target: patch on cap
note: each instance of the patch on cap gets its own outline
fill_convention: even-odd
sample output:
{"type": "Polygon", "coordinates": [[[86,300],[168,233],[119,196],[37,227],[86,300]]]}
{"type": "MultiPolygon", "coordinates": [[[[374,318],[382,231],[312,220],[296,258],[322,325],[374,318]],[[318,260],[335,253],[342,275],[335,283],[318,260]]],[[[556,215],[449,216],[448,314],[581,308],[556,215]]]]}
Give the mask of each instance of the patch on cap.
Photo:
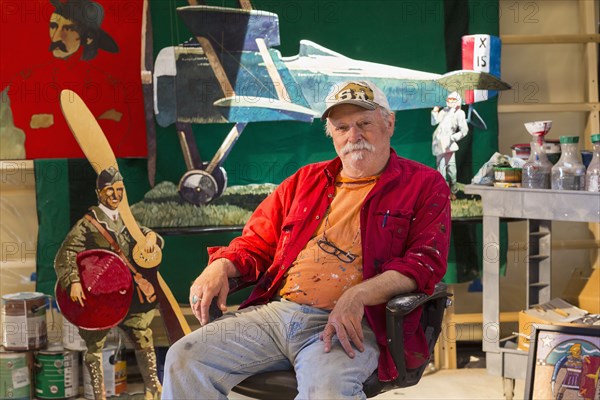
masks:
{"type": "Polygon", "coordinates": [[[374,102],[375,97],[374,96],[373,90],[369,87],[356,82],[349,83],[337,93],[335,95],[335,99],[338,101],[350,100],[351,99],[374,102]]]}

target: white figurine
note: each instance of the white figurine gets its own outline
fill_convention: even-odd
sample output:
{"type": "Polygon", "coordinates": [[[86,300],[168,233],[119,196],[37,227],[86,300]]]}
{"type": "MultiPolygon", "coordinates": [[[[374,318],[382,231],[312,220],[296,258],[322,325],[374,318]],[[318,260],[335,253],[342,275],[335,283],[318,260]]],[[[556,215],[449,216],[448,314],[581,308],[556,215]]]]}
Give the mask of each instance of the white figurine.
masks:
{"type": "Polygon", "coordinates": [[[439,125],[433,133],[432,148],[432,152],[436,159],[437,170],[442,174],[448,183],[451,191],[453,199],[457,191],[457,173],[455,155],[454,153],[459,149],[457,142],[463,138],[468,134],[468,128],[465,113],[461,108],[462,99],[457,92],[452,92],[447,96],[446,101],[447,106],[440,110],[438,106],[434,107],[431,113],[431,121],[432,125],[439,125]]]}

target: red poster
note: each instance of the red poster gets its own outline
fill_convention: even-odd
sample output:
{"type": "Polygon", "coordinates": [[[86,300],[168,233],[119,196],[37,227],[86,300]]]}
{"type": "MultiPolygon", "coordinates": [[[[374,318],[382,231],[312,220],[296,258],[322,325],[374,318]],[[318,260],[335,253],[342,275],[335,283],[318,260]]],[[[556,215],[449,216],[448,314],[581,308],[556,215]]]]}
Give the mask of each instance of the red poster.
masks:
{"type": "Polygon", "coordinates": [[[600,373],[600,357],[596,356],[585,356],[582,365],[582,371],[580,377],[580,383],[579,396],[586,400],[594,400],[598,398],[597,395],[600,391],[599,383],[600,373]]]}
{"type": "MultiPolygon", "coordinates": [[[[18,146],[24,147],[24,158],[71,158],[84,156],[68,127],[60,109],[59,97],[61,89],[71,89],[79,94],[97,118],[117,157],[146,156],[146,129],[140,71],[143,0],[0,0],[0,88],[8,94],[14,127],[4,111],[0,122],[3,146],[13,146],[15,151],[2,150],[3,158],[14,158],[5,154],[20,154],[18,146]]],[[[6,93],[3,93],[3,106],[6,111],[6,93]]]]}

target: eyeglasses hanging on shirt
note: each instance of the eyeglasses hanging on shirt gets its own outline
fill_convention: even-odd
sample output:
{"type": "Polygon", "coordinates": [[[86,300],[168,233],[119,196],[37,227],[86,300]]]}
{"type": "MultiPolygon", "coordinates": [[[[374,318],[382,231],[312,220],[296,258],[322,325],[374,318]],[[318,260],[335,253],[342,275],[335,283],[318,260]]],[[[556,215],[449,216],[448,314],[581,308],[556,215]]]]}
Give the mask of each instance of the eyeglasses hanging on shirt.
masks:
{"type": "Polygon", "coordinates": [[[342,262],[347,263],[351,263],[355,261],[357,257],[357,255],[350,252],[355,243],[357,238],[360,233],[360,227],[359,229],[354,237],[352,242],[348,250],[344,251],[338,247],[333,243],[327,239],[326,234],[327,228],[329,224],[329,220],[328,218],[330,209],[328,209],[325,217],[325,221],[323,233],[323,238],[319,239],[317,242],[318,247],[325,252],[329,254],[333,255],[338,258],[342,262]]]}
{"type": "Polygon", "coordinates": [[[317,241],[317,243],[320,249],[327,253],[335,256],[341,261],[345,263],[351,263],[355,260],[357,256],[353,254],[349,251],[345,252],[339,248],[334,244],[330,242],[325,238],[322,238],[317,241]]]}

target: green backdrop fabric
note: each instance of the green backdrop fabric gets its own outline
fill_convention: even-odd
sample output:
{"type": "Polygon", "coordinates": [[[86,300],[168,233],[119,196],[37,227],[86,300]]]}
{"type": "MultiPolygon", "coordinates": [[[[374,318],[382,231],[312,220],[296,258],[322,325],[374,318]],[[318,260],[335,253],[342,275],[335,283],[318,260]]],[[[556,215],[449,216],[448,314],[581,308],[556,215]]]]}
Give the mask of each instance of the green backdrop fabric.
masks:
{"type": "MultiPolygon", "coordinates": [[[[300,39],[308,39],[351,58],[442,74],[451,70],[448,66],[460,61],[460,35],[465,34],[498,34],[498,0],[430,0],[419,2],[412,0],[334,0],[322,1],[252,0],[253,8],[277,13],[279,17],[281,44],[277,49],[285,56],[297,55],[300,39]]],[[[316,120],[312,124],[296,122],[255,123],[249,125],[233,149],[224,165],[231,185],[268,182],[279,183],[302,165],[335,157],[330,139],[325,136],[322,122],[316,120]]],[[[94,192],[94,173],[84,160],[37,160],[35,164],[39,222],[38,280],[37,290],[52,294],[55,280],[52,264],[55,253],[70,227],[96,200],[94,192]],[[58,171],[60,179],[50,177],[50,170],[58,171]]],[[[235,234],[167,236],[161,272],[179,301],[186,303],[190,284],[207,263],[206,246],[226,244],[235,234]]],[[[497,103],[494,99],[475,105],[476,109],[489,126],[487,131],[472,129],[457,154],[459,181],[467,183],[480,167],[497,150],[497,103]]],[[[391,144],[400,155],[434,167],[435,160],[431,153],[431,139],[434,128],[430,124],[430,109],[396,112],[396,129],[391,144]]],[[[176,7],[188,5],[186,1],[164,0],[150,0],[155,57],[162,48],[180,44],[192,36],[176,14],[176,7]]],[[[465,281],[477,276],[481,262],[481,251],[474,244],[482,241],[473,228],[466,228],[465,237],[453,236],[454,243],[445,280],[450,283],[465,281]]],[[[157,125],[157,167],[156,182],[167,181],[178,182],[186,169],[174,126],[163,128],[157,125]]],[[[145,159],[119,160],[131,203],[136,203],[149,188],[145,159]]],[[[192,127],[203,160],[210,160],[231,128],[231,124],[205,124],[192,127]]],[[[212,5],[237,6],[237,1],[208,1],[212,5]]]]}

